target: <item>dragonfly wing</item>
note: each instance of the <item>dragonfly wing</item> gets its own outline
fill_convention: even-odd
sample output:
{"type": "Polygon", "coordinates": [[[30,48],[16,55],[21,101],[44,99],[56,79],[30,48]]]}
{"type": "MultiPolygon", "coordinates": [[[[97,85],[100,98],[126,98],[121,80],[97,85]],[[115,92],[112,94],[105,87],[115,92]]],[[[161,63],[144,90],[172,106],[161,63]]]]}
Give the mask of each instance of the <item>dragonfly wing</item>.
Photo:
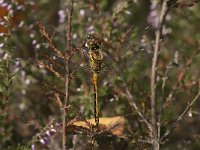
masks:
{"type": "Polygon", "coordinates": [[[134,58],[138,56],[139,54],[137,53],[141,53],[145,51],[145,45],[144,47],[141,43],[131,42],[129,43],[123,44],[120,49],[121,57],[119,58],[123,59],[130,58],[128,57],[134,58]]]}
{"type": "Polygon", "coordinates": [[[121,46],[118,47],[120,48],[114,48],[110,51],[106,51],[104,50],[105,48],[102,49],[104,57],[103,61],[102,66],[104,72],[107,71],[113,70],[116,71],[116,69],[122,68],[125,69],[124,67],[128,65],[134,65],[134,62],[138,60],[140,58],[146,56],[146,53],[148,53],[147,48],[147,47],[140,42],[132,42],[124,44],[121,46]]]}
{"type": "Polygon", "coordinates": [[[89,59],[90,59],[88,51],[85,49],[82,50],[82,55],[85,61],[85,62],[89,63],[89,59]]]}

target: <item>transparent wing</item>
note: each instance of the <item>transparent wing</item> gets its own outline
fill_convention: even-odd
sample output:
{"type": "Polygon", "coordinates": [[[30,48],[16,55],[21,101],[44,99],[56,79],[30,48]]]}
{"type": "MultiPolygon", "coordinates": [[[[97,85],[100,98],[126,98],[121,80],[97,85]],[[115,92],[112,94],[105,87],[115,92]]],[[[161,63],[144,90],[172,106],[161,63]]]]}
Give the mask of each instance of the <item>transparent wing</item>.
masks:
{"type": "Polygon", "coordinates": [[[146,59],[150,58],[149,51],[147,47],[140,42],[136,43],[137,42],[131,42],[122,45],[117,48],[113,48],[111,49],[104,47],[102,48],[102,52],[104,57],[102,65],[102,71],[105,72],[115,71],[121,69],[121,71],[122,71],[128,67],[131,67],[139,61],[143,61],[145,57],[146,59]]]}
{"type": "MultiPolygon", "coordinates": [[[[105,73],[110,72],[115,73],[117,69],[118,70],[122,71],[130,67],[130,68],[135,65],[138,61],[143,61],[151,56],[147,47],[140,42],[131,42],[119,46],[115,48],[103,47],[102,46],[101,50],[103,57],[102,65],[100,73],[103,74],[107,74],[105,73]]],[[[76,71],[83,70],[91,72],[92,70],[90,67],[89,55],[87,49],[82,48],[81,52],[82,54],[77,57],[71,64],[72,71],[76,71]]],[[[58,56],[54,53],[44,52],[46,51],[40,51],[40,55],[41,55],[52,64],[56,65],[58,69],[62,71],[62,73],[65,68],[66,60],[58,56]]]]}
{"type": "MultiPolygon", "coordinates": [[[[61,58],[61,57],[56,55],[55,53],[47,52],[44,50],[37,50],[38,55],[39,53],[40,58],[38,59],[43,60],[48,64],[50,64],[55,67],[57,71],[58,69],[60,73],[61,71],[63,75],[65,71],[66,59],[61,58]]],[[[84,70],[91,71],[89,64],[89,58],[88,54],[85,50],[83,51],[82,52],[81,57],[80,55],[74,58],[74,61],[72,58],[70,64],[71,64],[70,67],[72,71],[73,72],[77,72],[79,70],[84,70]]]]}

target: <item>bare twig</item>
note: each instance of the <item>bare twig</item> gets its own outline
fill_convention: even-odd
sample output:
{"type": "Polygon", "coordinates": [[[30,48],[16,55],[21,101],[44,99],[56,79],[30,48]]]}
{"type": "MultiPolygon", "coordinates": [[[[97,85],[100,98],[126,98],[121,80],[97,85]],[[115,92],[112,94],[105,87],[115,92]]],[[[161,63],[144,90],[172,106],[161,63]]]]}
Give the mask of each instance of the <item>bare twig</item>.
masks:
{"type": "Polygon", "coordinates": [[[133,96],[130,92],[127,86],[125,88],[126,93],[128,97],[129,101],[128,101],[131,107],[132,106],[133,107],[140,117],[145,123],[150,130],[151,130],[151,125],[150,124],[146,119],[142,113],[139,109],[136,103],[135,104],[135,100],[133,96]]]}
{"type": "Polygon", "coordinates": [[[47,60],[52,64],[60,68],[61,69],[65,69],[62,65],[56,62],[52,57],[41,50],[36,50],[36,54],[37,53],[41,56],[45,58],[45,60],[47,60]]]}
{"type": "Polygon", "coordinates": [[[186,8],[191,7],[200,2],[198,1],[200,0],[192,0],[188,2],[187,1],[183,2],[177,2],[174,6],[174,7],[181,8],[186,8]]]}
{"type": "Polygon", "coordinates": [[[55,93],[54,91],[53,96],[54,97],[48,97],[49,100],[54,101],[57,105],[58,106],[60,107],[58,108],[62,108],[62,104],[59,93],[55,93]]]}
{"type": "Polygon", "coordinates": [[[151,131],[151,125],[142,113],[138,107],[135,101],[135,98],[131,93],[128,87],[128,85],[127,85],[125,80],[119,70],[116,70],[121,77],[123,81],[124,86],[126,95],[128,100],[129,105],[133,108],[134,108],[134,109],[142,120],[147,126],[150,131],[151,131]]]}
{"type": "MultiPolygon", "coordinates": [[[[177,89],[182,87],[183,85],[181,84],[181,80],[182,82],[184,75],[185,77],[186,70],[193,62],[193,60],[194,62],[196,55],[197,57],[200,52],[200,48],[198,46],[197,50],[192,53],[191,57],[186,60],[185,65],[184,63],[180,70],[178,74],[177,80],[173,86],[171,87],[173,87],[171,91],[170,92],[167,97],[164,97],[165,101],[163,102],[162,109],[168,106],[170,102],[170,98],[171,100],[173,96],[177,89]]],[[[163,81],[163,85],[162,89],[163,88],[165,84],[163,81]]],[[[164,91],[164,89],[161,90],[164,91]]],[[[166,76],[165,74],[165,76],[164,79],[166,76]]],[[[164,96],[164,94],[162,95],[164,96]]]]}
{"type": "Polygon", "coordinates": [[[166,82],[168,78],[168,74],[169,72],[173,67],[173,63],[171,60],[170,62],[167,66],[163,77],[162,80],[163,80],[162,85],[162,100],[160,102],[160,107],[158,111],[159,111],[158,114],[158,123],[159,121],[158,128],[158,137],[160,140],[160,136],[161,130],[160,132],[161,128],[161,118],[163,109],[163,105],[165,97],[164,94],[165,96],[165,88],[166,82]]]}
{"type": "Polygon", "coordinates": [[[65,94],[61,91],[57,89],[54,85],[51,85],[53,84],[49,82],[47,83],[42,83],[43,86],[48,89],[48,94],[50,94],[54,95],[54,93],[57,93],[61,96],[65,96],[65,94]]]}
{"type": "MultiPolygon", "coordinates": [[[[136,103],[135,97],[132,95],[124,78],[119,69],[120,67],[118,66],[115,69],[115,70],[119,75],[121,78],[123,82],[125,90],[125,94],[123,95],[127,96],[127,99],[129,104],[134,110],[135,111],[136,111],[139,116],[146,125],[149,130],[151,130],[151,124],[149,122],[142,113],[137,104],[136,103]]],[[[113,47],[112,43],[106,42],[102,39],[99,39],[100,41],[110,48],[114,50],[119,49],[114,47],[113,47]]],[[[116,63],[114,64],[118,65],[118,62],[114,59],[115,58],[109,57],[116,63]]],[[[106,54],[110,55],[109,53],[106,54]]],[[[124,94],[122,93],[121,93],[122,95],[124,94]]]]}
{"type": "Polygon", "coordinates": [[[64,59],[68,58],[66,57],[65,57],[59,49],[55,47],[54,43],[53,43],[52,39],[47,32],[45,26],[43,24],[39,23],[39,27],[41,34],[45,37],[48,42],[49,47],[61,58],[64,59]]]}
{"type": "Polygon", "coordinates": [[[69,10],[68,15],[67,30],[66,41],[67,43],[65,55],[66,59],[68,56],[68,59],[66,61],[66,68],[65,85],[65,97],[63,107],[63,129],[62,142],[62,146],[63,150],[66,150],[66,117],[65,119],[66,115],[66,111],[65,109],[69,103],[69,97],[70,81],[70,57],[71,49],[70,51],[71,35],[71,24],[73,9],[73,0],[70,0],[69,3],[69,10]]]}
{"type": "Polygon", "coordinates": [[[198,93],[193,100],[189,103],[185,109],[179,116],[175,122],[173,124],[165,133],[161,139],[162,142],[175,128],[176,128],[180,121],[182,121],[184,117],[188,112],[190,109],[198,99],[200,96],[200,87],[198,93]]]}
{"type": "Polygon", "coordinates": [[[132,24],[121,38],[120,40],[121,44],[124,44],[126,40],[127,36],[129,36],[129,35],[132,31],[134,28],[134,26],[132,24]]]}
{"type": "Polygon", "coordinates": [[[61,109],[62,106],[62,103],[60,97],[61,96],[57,93],[54,93],[55,101],[61,109]]]}
{"type": "Polygon", "coordinates": [[[156,95],[157,91],[156,87],[157,81],[156,82],[157,76],[157,66],[159,57],[160,47],[162,31],[164,22],[165,22],[165,18],[167,13],[169,9],[167,4],[169,0],[164,0],[162,6],[161,13],[159,19],[159,27],[157,31],[156,32],[156,38],[154,50],[154,54],[152,62],[151,80],[151,126],[152,124],[151,136],[153,147],[154,150],[159,150],[160,148],[158,132],[157,117],[157,99],[156,95]]]}
{"type": "Polygon", "coordinates": [[[51,72],[57,77],[63,81],[65,81],[65,79],[63,77],[60,73],[53,69],[54,68],[50,66],[41,61],[36,61],[36,63],[40,66],[44,67],[45,69],[50,71],[51,72]]]}

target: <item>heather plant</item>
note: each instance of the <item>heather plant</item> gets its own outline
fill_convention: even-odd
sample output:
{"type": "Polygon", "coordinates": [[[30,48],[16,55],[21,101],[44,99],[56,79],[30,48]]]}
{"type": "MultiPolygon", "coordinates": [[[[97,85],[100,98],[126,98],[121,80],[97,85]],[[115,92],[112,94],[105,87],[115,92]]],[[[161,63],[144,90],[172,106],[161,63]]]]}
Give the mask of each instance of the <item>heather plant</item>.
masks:
{"type": "Polygon", "coordinates": [[[1,134],[0,145],[1,149],[57,149],[109,149],[113,150],[136,149],[199,149],[199,117],[198,102],[200,94],[199,89],[199,47],[198,18],[199,8],[198,1],[194,0],[189,1],[169,0],[158,1],[154,0],[149,1],[143,0],[91,1],[93,0],[75,1],[71,0],[49,1],[39,0],[35,2],[31,0],[26,1],[18,0],[14,1],[0,1],[0,21],[1,41],[0,45],[1,65],[1,80],[0,89],[1,95],[0,126],[1,134]],[[94,32],[95,40],[87,36],[94,32]],[[95,42],[94,46],[90,41],[95,42]]]}

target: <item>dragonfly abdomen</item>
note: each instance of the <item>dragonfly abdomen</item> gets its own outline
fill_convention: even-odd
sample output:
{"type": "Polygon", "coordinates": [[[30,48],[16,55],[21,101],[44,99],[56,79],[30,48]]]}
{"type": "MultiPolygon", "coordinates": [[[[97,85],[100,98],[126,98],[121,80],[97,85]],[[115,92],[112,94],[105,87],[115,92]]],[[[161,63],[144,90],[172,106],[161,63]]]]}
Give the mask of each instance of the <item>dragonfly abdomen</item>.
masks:
{"type": "Polygon", "coordinates": [[[103,56],[101,52],[98,50],[96,51],[90,51],[90,65],[92,69],[95,73],[100,73],[100,72],[102,69],[103,56]]]}

